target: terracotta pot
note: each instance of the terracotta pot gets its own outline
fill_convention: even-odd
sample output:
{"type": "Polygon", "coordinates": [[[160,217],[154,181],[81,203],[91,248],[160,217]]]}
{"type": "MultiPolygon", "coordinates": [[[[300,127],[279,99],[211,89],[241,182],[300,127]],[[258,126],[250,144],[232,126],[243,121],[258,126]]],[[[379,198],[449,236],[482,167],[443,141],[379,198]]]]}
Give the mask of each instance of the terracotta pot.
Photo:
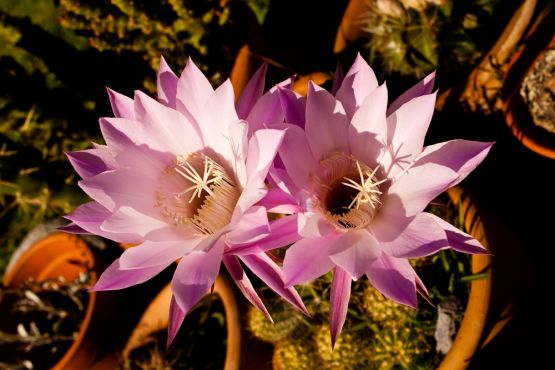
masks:
{"type": "MultiPolygon", "coordinates": [[[[80,273],[89,272],[92,285],[96,282],[95,261],[93,254],[85,242],[78,236],[57,232],[40,239],[24,252],[5,276],[3,283],[6,287],[15,288],[19,286],[30,278],[39,281],[63,277],[68,281],[76,280],[80,273]]],[[[54,370],[71,369],[81,369],[90,368],[100,354],[97,345],[101,339],[96,333],[93,323],[103,316],[103,307],[107,308],[105,304],[99,305],[97,301],[97,293],[90,291],[88,303],[78,336],[64,355],[53,368],[54,370]]]]}
{"type": "MultiPolygon", "coordinates": [[[[218,295],[223,304],[226,317],[227,339],[226,341],[227,345],[224,370],[238,370],[240,365],[241,357],[241,325],[239,321],[239,315],[238,308],[233,289],[227,277],[220,275],[215,281],[213,292],[218,295]]],[[[144,344],[150,335],[161,330],[167,329],[169,321],[169,311],[172,294],[171,289],[171,283],[164,287],[147,308],[129,339],[123,351],[123,357],[127,358],[132,350],[144,344]]]]}
{"type": "MultiPolygon", "coordinates": [[[[459,370],[466,369],[477,350],[481,347],[490,304],[491,288],[491,269],[490,271],[491,255],[472,255],[472,274],[488,272],[488,278],[481,280],[476,280],[471,283],[470,293],[464,316],[452,347],[441,363],[438,369],[445,370],[459,370]]],[[[475,205],[470,197],[466,196],[460,187],[455,187],[448,190],[449,199],[459,208],[464,218],[464,225],[467,232],[489,249],[488,240],[485,227],[475,205]]]]}
{"type": "Polygon", "coordinates": [[[525,146],[536,153],[548,158],[555,159],[555,133],[550,132],[534,123],[527,106],[520,94],[522,82],[526,75],[531,72],[537,61],[543,57],[547,49],[555,47],[555,38],[552,31],[552,25],[555,20],[555,6],[550,6],[538,17],[537,26],[532,29],[523,45],[511,58],[503,90],[503,101],[502,108],[505,115],[505,121],[516,138],[525,146]]]}

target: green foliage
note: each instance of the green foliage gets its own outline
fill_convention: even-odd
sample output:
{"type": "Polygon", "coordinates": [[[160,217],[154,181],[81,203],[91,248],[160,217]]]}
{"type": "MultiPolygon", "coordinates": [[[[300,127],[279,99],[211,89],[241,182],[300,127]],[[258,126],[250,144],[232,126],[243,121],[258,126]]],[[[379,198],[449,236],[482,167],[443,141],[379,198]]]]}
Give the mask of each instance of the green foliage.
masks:
{"type": "Polygon", "coordinates": [[[451,0],[368,0],[369,9],[360,19],[368,39],[366,46],[369,52],[370,63],[381,63],[388,74],[394,72],[419,78],[438,68],[455,73],[476,63],[485,51],[480,41],[484,27],[488,22],[499,0],[473,0],[456,4],[451,0]]]}

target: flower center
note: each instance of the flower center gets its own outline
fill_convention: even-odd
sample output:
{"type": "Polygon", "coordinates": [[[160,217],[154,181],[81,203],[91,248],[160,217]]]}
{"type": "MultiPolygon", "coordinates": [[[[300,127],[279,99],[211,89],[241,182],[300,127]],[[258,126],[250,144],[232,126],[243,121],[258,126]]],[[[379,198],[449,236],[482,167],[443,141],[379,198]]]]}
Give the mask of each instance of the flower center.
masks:
{"type": "Polygon", "coordinates": [[[364,228],[370,223],[381,205],[380,199],[382,193],[378,187],[388,179],[379,180],[376,176],[379,166],[372,169],[352,156],[342,153],[335,153],[320,162],[321,176],[313,176],[315,206],[340,228],[364,228]]]}
{"type": "Polygon", "coordinates": [[[161,184],[160,189],[156,194],[156,206],[160,208],[162,215],[176,225],[184,225],[192,227],[199,234],[206,235],[213,234],[229,223],[240,193],[232,177],[228,175],[227,171],[211,158],[201,153],[194,153],[187,156],[177,156],[172,165],[168,166],[161,177],[161,184]]]}

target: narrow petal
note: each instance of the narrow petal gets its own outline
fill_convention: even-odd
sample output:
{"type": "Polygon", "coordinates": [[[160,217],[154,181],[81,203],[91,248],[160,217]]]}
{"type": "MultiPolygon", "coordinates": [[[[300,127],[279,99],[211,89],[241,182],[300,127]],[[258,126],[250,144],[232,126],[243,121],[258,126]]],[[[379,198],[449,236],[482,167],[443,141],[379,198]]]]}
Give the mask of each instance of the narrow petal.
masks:
{"type": "Polygon", "coordinates": [[[279,154],[290,177],[298,188],[303,189],[307,187],[309,181],[309,177],[318,167],[318,163],[314,158],[310,149],[304,130],[297,126],[293,125],[285,125],[287,129],[284,140],[279,150],[279,154]]]}
{"type": "Polygon", "coordinates": [[[350,275],[340,267],[336,267],[334,270],[330,296],[330,330],[332,346],[332,351],[336,341],[339,336],[346,319],[349,300],[351,292],[351,284],[352,280],[350,275]]]}
{"type": "Polygon", "coordinates": [[[403,105],[387,118],[388,128],[388,135],[391,141],[391,152],[394,153],[390,170],[390,177],[399,172],[403,169],[402,164],[414,160],[422,151],[425,137],[431,121],[435,107],[436,93],[425,95],[413,99],[403,105]]]}
{"type": "Polygon", "coordinates": [[[268,221],[266,209],[260,206],[255,206],[248,209],[242,216],[238,223],[236,224],[231,232],[226,235],[226,243],[230,246],[250,245],[259,241],[270,234],[270,226],[268,221]]]}
{"type": "Polygon", "coordinates": [[[115,117],[122,118],[133,119],[135,118],[134,105],[134,101],[130,98],[111,89],[107,88],[107,90],[111,106],[115,117]]]}
{"type": "Polygon", "coordinates": [[[205,250],[192,252],[185,257],[181,259],[175,272],[172,281],[172,291],[177,303],[182,311],[187,314],[191,309],[207,292],[214,283],[219,271],[225,244],[221,238],[213,238],[214,240],[208,241],[214,245],[207,245],[205,250]]]}
{"type": "Polygon", "coordinates": [[[329,257],[330,252],[334,246],[334,242],[339,239],[339,235],[334,233],[318,238],[306,238],[298,241],[287,249],[283,264],[283,270],[286,286],[290,286],[311,281],[327,273],[333,268],[334,264],[329,257]]]}
{"type": "Polygon", "coordinates": [[[57,230],[73,234],[79,234],[90,235],[91,233],[72,222],[64,226],[58,227],[57,230]]]}
{"type": "Polygon", "coordinates": [[[202,239],[193,239],[189,240],[173,241],[168,242],[164,241],[160,242],[146,241],[139,245],[131,247],[125,250],[119,259],[121,268],[127,269],[136,268],[142,268],[166,264],[168,265],[190,252],[195,247],[199,244],[202,239]]]}
{"type": "Polygon", "coordinates": [[[368,95],[353,117],[348,131],[351,153],[357,158],[370,165],[375,165],[380,153],[387,144],[388,130],[385,112],[386,110],[388,97],[386,84],[384,83],[368,95]]]}
{"type": "Polygon", "coordinates": [[[342,68],[340,64],[338,63],[336,67],[336,72],[335,70],[334,77],[331,92],[335,96],[337,92],[341,86],[344,78],[344,73],[342,68]]]}
{"type": "Polygon", "coordinates": [[[263,94],[265,82],[265,77],[267,69],[267,64],[263,63],[261,67],[256,71],[247,84],[238,100],[236,105],[237,113],[240,119],[246,119],[252,109],[258,100],[263,94]]]}
{"type": "Polygon", "coordinates": [[[298,204],[297,200],[283,190],[279,188],[270,188],[265,197],[257,204],[266,208],[268,212],[274,213],[289,214],[299,212],[301,208],[298,204]]]}
{"type": "Polygon", "coordinates": [[[366,61],[358,54],[353,64],[343,79],[340,87],[335,94],[336,98],[340,100],[344,107],[348,117],[351,118],[367,96],[378,87],[378,81],[373,71],[366,61]]]}
{"type": "Polygon", "coordinates": [[[329,256],[335,265],[339,266],[349,274],[353,280],[357,280],[368,271],[369,266],[382,254],[377,239],[364,228],[359,230],[345,232],[336,243],[342,245],[342,250],[329,256]]]}
{"type": "Polygon", "coordinates": [[[176,108],[176,101],[178,78],[175,74],[171,69],[163,57],[161,57],[157,80],[157,84],[158,100],[163,104],[171,108],[176,108]]]}
{"type": "Polygon", "coordinates": [[[448,245],[453,249],[459,252],[471,254],[489,254],[488,250],[477,240],[468,234],[464,232],[442,219],[434,215],[428,215],[435,220],[440,227],[442,227],[446,234],[448,245]]]}
{"type": "Polygon", "coordinates": [[[248,181],[251,181],[255,175],[264,180],[273,161],[284,138],[285,131],[272,129],[262,129],[255,132],[249,141],[247,160],[246,164],[248,181]]]}
{"type": "Polygon", "coordinates": [[[309,84],[309,89],[306,106],[306,117],[305,130],[309,145],[315,159],[320,160],[327,156],[334,151],[347,152],[349,151],[348,135],[347,135],[349,123],[344,109],[340,102],[333,97],[330,93],[316,85],[311,81],[309,84]]]}
{"type": "Polygon", "coordinates": [[[297,215],[295,214],[274,220],[270,224],[271,231],[269,235],[253,244],[236,247],[231,248],[229,252],[238,255],[243,255],[261,252],[287,246],[295,242],[301,238],[297,231],[297,215]]]}
{"type": "Polygon", "coordinates": [[[284,114],[281,103],[280,96],[277,88],[273,88],[265,94],[258,100],[246,119],[249,123],[249,129],[251,134],[257,130],[265,128],[271,128],[276,125],[284,123],[284,114]]]}
{"type": "Polygon", "coordinates": [[[443,165],[451,169],[459,174],[458,179],[450,186],[453,186],[459,183],[482,162],[491,149],[493,142],[480,142],[457,139],[428,146],[423,150],[421,154],[417,159],[416,163],[434,163],[443,165]]]}
{"type": "Polygon", "coordinates": [[[282,109],[284,113],[284,118],[286,123],[293,124],[303,128],[305,127],[305,118],[306,98],[289,89],[279,88],[278,90],[282,109]]]}
{"type": "Polygon", "coordinates": [[[401,95],[390,105],[387,111],[387,116],[391,115],[394,112],[398,109],[404,104],[417,97],[430,94],[432,93],[434,85],[436,72],[434,71],[401,95]]]}
{"type": "Polygon", "coordinates": [[[411,221],[400,235],[393,239],[388,231],[383,228],[373,228],[373,233],[378,241],[383,252],[391,256],[401,258],[416,258],[428,256],[448,247],[447,238],[444,231],[438,224],[433,216],[427,213],[420,213],[411,221]]]}
{"type": "Polygon", "coordinates": [[[259,296],[256,292],[250,280],[246,274],[237,257],[229,255],[223,255],[223,262],[237,286],[249,302],[258,309],[273,323],[273,320],[259,296]]]}
{"type": "Polygon", "coordinates": [[[416,274],[408,261],[409,260],[392,257],[384,254],[373,262],[369,267],[366,273],[369,280],[373,286],[385,296],[397,302],[413,308],[417,308],[416,279],[416,274]]]}
{"type": "Polygon", "coordinates": [[[168,332],[168,336],[166,346],[166,350],[170,347],[178,332],[185,318],[186,314],[179,306],[176,301],[174,296],[172,296],[169,312],[168,332]]]}
{"type": "Polygon", "coordinates": [[[337,231],[337,229],[327,218],[323,216],[319,213],[311,212],[305,212],[303,213],[299,213],[298,218],[298,231],[301,236],[305,238],[312,238],[324,236],[331,233],[337,231]]]}
{"type": "Polygon", "coordinates": [[[91,177],[108,170],[113,169],[114,163],[113,158],[107,157],[102,150],[92,149],[65,153],[74,169],[78,173],[81,178],[86,178],[91,177]]]}
{"type": "Polygon", "coordinates": [[[102,291],[123,289],[135,285],[145,282],[153,277],[169,266],[170,263],[166,264],[150,266],[143,268],[124,269],[120,265],[119,259],[117,259],[104,271],[92,289],[92,291],[102,291]]]}
{"type": "Polygon", "coordinates": [[[306,315],[309,315],[308,312],[296,290],[292,287],[285,287],[282,272],[273,260],[265,253],[260,253],[256,254],[251,254],[238,257],[247,265],[247,267],[273,290],[300,311],[306,315]]]}

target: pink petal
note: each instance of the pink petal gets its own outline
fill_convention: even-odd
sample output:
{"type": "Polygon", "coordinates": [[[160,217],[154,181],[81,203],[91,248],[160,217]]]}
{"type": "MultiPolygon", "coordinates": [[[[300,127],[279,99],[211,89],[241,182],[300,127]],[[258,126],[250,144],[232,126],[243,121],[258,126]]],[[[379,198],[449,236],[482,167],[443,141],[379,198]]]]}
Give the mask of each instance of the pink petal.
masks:
{"type": "Polygon", "coordinates": [[[113,169],[114,165],[114,161],[112,157],[107,156],[105,150],[91,149],[87,150],[65,153],[74,169],[78,173],[81,178],[86,178],[91,177],[108,170],[113,169]]]}
{"type": "Polygon", "coordinates": [[[285,131],[272,129],[262,129],[255,132],[249,141],[248,154],[246,164],[248,181],[251,181],[255,175],[261,179],[265,179],[269,169],[285,136],[285,131]]]}
{"type": "Polygon", "coordinates": [[[139,212],[135,209],[128,206],[122,206],[114,211],[110,216],[106,218],[100,226],[101,230],[113,233],[126,233],[140,235],[143,239],[149,232],[167,227],[167,223],[158,218],[152,217],[143,213],[139,212]]]}
{"type": "Polygon", "coordinates": [[[343,70],[340,64],[338,63],[336,67],[336,70],[334,76],[333,83],[331,91],[332,94],[335,95],[341,86],[342,82],[343,82],[344,76],[343,70]]]}
{"type": "Polygon", "coordinates": [[[232,164],[233,170],[242,188],[247,184],[247,171],[245,162],[248,154],[248,124],[244,121],[240,121],[235,124],[231,124],[229,127],[229,143],[231,147],[231,151],[233,154],[233,160],[232,164]]]}
{"type": "Polygon", "coordinates": [[[249,131],[251,134],[257,130],[265,128],[271,128],[276,125],[284,123],[284,115],[281,104],[280,95],[276,88],[273,88],[265,94],[258,100],[246,119],[249,124],[249,131]]]}
{"type": "Polygon", "coordinates": [[[222,238],[211,238],[216,240],[209,241],[214,245],[206,245],[207,250],[193,252],[181,259],[175,272],[172,281],[172,291],[177,303],[182,311],[187,314],[191,309],[207,292],[214,283],[219,271],[225,244],[222,238]]]}
{"type": "Polygon", "coordinates": [[[141,268],[124,269],[120,266],[118,258],[104,271],[91,291],[102,291],[123,289],[135,285],[145,282],[153,277],[170,265],[168,264],[158,265],[141,268]]]}
{"type": "Polygon", "coordinates": [[[391,256],[401,258],[416,258],[428,256],[448,247],[447,239],[444,231],[430,214],[422,213],[416,216],[408,225],[400,235],[392,240],[389,234],[380,228],[373,229],[373,233],[378,241],[383,252],[391,256]]]}
{"type": "Polygon", "coordinates": [[[256,71],[247,84],[244,89],[242,94],[238,99],[236,106],[238,117],[241,119],[246,119],[247,117],[259,98],[262,96],[264,90],[265,80],[265,76],[267,69],[267,64],[263,63],[261,67],[256,71]]]}
{"type": "Polygon", "coordinates": [[[142,92],[138,91],[135,95],[135,109],[137,120],[141,121],[144,132],[142,141],[153,149],[161,151],[183,154],[199,151],[203,148],[203,143],[198,133],[199,129],[196,124],[189,121],[181,113],[158,102],[142,92]]]}
{"type": "Polygon", "coordinates": [[[273,290],[300,311],[308,316],[308,312],[296,290],[292,287],[287,287],[285,286],[282,273],[274,261],[265,253],[260,253],[256,254],[244,255],[239,257],[247,266],[251,271],[255,274],[273,290]]]}
{"type": "Polygon", "coordinates": [[[417,308],[416,279],[416,274],[407,259],[400,259],[383,254],[368,267],[367,274],[368,278],[373,286],[385,296],[395,301],[413,308],[417,308]]]}
{"type": "Polygon", "coordinates": [[[209,81],[193,62],[190,58],[177,83],[176,104],[177,109],[190,120],[200,124],[198,120],[203,117],[202,111],[207,101],[212,95],[214,91],[209,81]]]}
{"type": "Polygon", "coordinates": [[[120,267],[125,269],[138,268],[142,268],[160,265],[168,265],[190,252],[193,248],[199,244],[202,239],[193,239],[189,240],[173,241],[165,242],[167,241],[156,242],[148,240],[137,246],[132,247],[125,250],[119,259],[120,267]]]}
{"type": "Polygon", "coordinates": [[[243,255],[262,252],[263,251],[267,251],[289,245],[300,239],[300,236],[297,231],[297,214],[280,218],[271,222],[270,227],[271,231],[269,235],[254,244],[231,248],[229,252],[238,255],[243,255]]]}
{"type": "Polygon", "coordinates": [[[353,280],[357,280],[368,271],[369,266],[381,255],[380,245],[373,235],[369,233],[366,229],[360,229],[355,231],[348,231],[344,233],[336,243],[341,245],[343,250],[330,255],[330,259],[338,266],[339,266],[349,274],[353,280]]]}
{"type": "Polygon", "coordinates": [[[325,217],[319,213],[313,212],[305,212],[303,213],[299,213],[298,218],[298,231],[301,236],[305,238],[312,238],[324,236],[337,231],[337,228],[325,217]]]}
{"type": "Polygon", "coordinates": [[[327,273],[333,268],[334,264],[329,257],[329,253],[334,251],[335,243],[339,238],[338,234],[334,233],[318,238],[306,238],[298,241],[287,249],[283,264],[283,272],[285,280],[285,286],[291,286],[311,281],[327,273]]]}
{"type": "Polygon", "coordinates": [[[356,112],[353,117],[348,131],[350,148],[351,153],[357,158],[369,165],[375,165],[380,153],[387,143],[388,129],[385,113],[387,105],[388,96],[386,84],[384,83],[369,94],[363,102],[361,106],[356,112]]]}
{"type": "Polygon", "coordinates": [[[459,174],[458,179],[450,186],[453,186],[459,183],[482,162],[491,148],[494,142],[480,142],[457,139],[428,146],[423,150],[421,154],[417,159],[416,164],[432,162],[448,167],[459,174]]]}
{"type": "Polygon", "coordinates": [[[318,167],[318,163],[314,158],[310,149],[304,130],[297,126],[293,125],[285,125],[287,129],[283,142],[279,150],[279,154],[291,179],[299,189],[303,189],[307,187],[310,174],[314,172],[318,167]]]}
{"type": "Polygon", "coordinates": [[[57,230],[73,234],[79,234],[90,235],[91,233],[82,228],[76,224],[74,223],[69,223],[69,224],[57,228],[57,230]]]}
{"type": "Polygon", "coordinates": [[[172,296],[169,313],[168,336],[166,346],[166,351],[170,347],[182,324],[185,318],[186,314],[179,306],[176,301],[174,296],[172,296]]]}
{"type": "Polygon", "coordinates": [[[273,323],[273,321],[270,315],[262,301],[256,292],[250,280],[243,269],[237,257],[229,255],[223,255],[223,262],[230,274],[236,284],[247,300],[254,306],[258,309],[273,323]]]}
{"type": "Polygon", "coordinates": [[[434,71],[401,95],[390,105],[387,111],[387,116],[391,115],[394,112],[398,109],[404,104],[417,97],[430,94],[432,93],[434,85],[436,72],[434,71]]]}
{"type": "Polygon", "coordinates": [[[488,250],[477,240],[468,234],[464,232],[442,219],[434,215],[429,216],[434,219],[441,228],[445,231],[448,243],[451,248],[459,252],[471,254],[489,254],[488,250]]]}
{"type": "Polygon", "coordinates": [[[411,217],[419,213],[436,197],[448,188],[458,178],[458,174],[445,166],[433,163],[423,163],[423,164],[411,167],[407,172],[403,174],[395,181],[392,184],[382,199],[383,204],[379,212],[378,216],[384,213],[399,216],[411,217]]]}
{"type": "Polygon", "coordinates": [[[257,203],[267,194],[267,189],[264,183],[264,178],[259,176],[255,175],[246,185],[241,194],[235,206],[235,207],[230,224],[234,225],[250,207],[254,206],[257,203]]]}
{"type": "Polygon", "coordinates": [[[349,300],[351,292],[351,284],[352,280],[349,274],[340,267],[336,267],[334,270],[330,296],[330,329],[332,348],[334,347],[336,340],[339,336],[346,319],[349,300]]]}
{"type": "Polygon", "coordinates": [[[160,64],[158,73],[157,84],[158,100],[163,104],[171,108],[176,108],[176,101],[178,78],[175,74],[171,69],[163,57],[160,57],[160,64]]]}
{"type": "Polygon", "coordinates": [[[335,151],[345,152],[349,151],[348,135],[347,134],[349,125],[345,111],[340,102],[333,97],[330,93],[314,84],[311,80],[310,82],[306,106],[306,117],[305,130],[309,145],[315,159],[319,161],[335,151]]]}
{"type": "Polygon", "coordinates": [[[391,150],[394,155],[392,166],[390,170],[390,177],[401,171],[403,167],[400,164],[412,161],[422,152],[425,137],[434,112],[436,96],[436,92],[435,94],[424,95],[413,99],[403,105],[387,118],[389,136],[391,136],[391,150]]]}
{"type": "Polygon", "coordinates": [[[231,232],[227,234],[226,243],[230,246],[234,246],[249,245],[257,242],[264,238],[270,234],[270,227],[267,216],[266,209],[260,206],[255,206],[248,209],[242,216],[238,223],[236,224],[231,232]]]}
{"type": "Polygon", "coordinates": [[[353,116],[364,100],[372,91],[378,87],[378,81],[373,71],[366,61],[358,54],[353,64],[343,79],[340,87],[335,95],[337,99],[341,101],[349,119],[353,116]]]}
{"type": "Polygon", "coordinates": [[[111,106],[114,113],[115,117],[122,118],[133,119],[135,118],[134,103],[133,99],[126,96],[108,88],[107,90],[111,106]]]}
{"type": "Polygon", "coordinates": [[[284,118],[286,123],[290,123],[298,126],[304,128],[305,126],[305,117],[306,99],[300,95],[289,89],[279,88],[278,90],[282,109],[284,113],[284,118]]]}
{"type": "Polygon", "coordinates": [[[265,207],[268,212],[272,213],[291,214],[300,211],[300,207],[296,199],[286,192],[279,188],[270,188],[265,197],[257,204],[265,207]]]}

